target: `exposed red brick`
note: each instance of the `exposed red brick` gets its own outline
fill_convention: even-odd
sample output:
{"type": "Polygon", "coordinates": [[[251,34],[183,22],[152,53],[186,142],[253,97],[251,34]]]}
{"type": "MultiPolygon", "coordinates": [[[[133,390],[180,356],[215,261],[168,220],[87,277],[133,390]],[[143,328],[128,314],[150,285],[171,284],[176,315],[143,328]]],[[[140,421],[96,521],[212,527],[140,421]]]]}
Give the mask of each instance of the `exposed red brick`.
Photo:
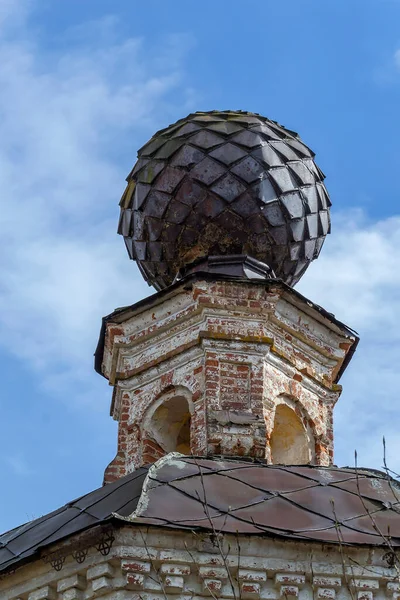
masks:
{"type": "MultiPolygon", "coordinates": [[[[305,324],[299,307],[299,320],[285,322],[279,331],[281,316],[275,307],[283,292],[281,287],[270,288],[249,282],[227,282],[197,281],[188,289],[176,292],[184,302],[174,302],[173,295],[168,298],[168,309],[159,304],[155,313],[154,306],[137,315],[138,330],[132,333],[132,325],[107,323],[107,365],[115,361],[121,370],[116,375],[116,390],[120,381],[131,379],[132,391],[123,391],[122,398],[116,398],[115,416],[119,420],[118,453],[106,471],[106,478],[110,479],[122,474],[126,464],[131,469],[142,461],[154,461],[165,453],[142,430],[142,423],[155,401],[176,386],[185,388],[195,404],[191,425],[191,449],[196,452],[234,453],[269,457],[268,443],[274,423],[276,399],[286,395],[295,406],[295,411],[318,441],[315,445],[316,463],[333,455],[332,409],[340,392],[332,383],[344,357],[338,359],[338,347],[346,353],[352,344],[348,337],[340,339],[336,331],[331,343],[328,337],[318,336],[311,316],[305,324]],[[228,426],[209,416],[211,412],[222,410],[250,411],[261,418],[253,424],[246,425],[246,434],[231,433],[228,426]],[[132,347],[134,360],[125,362],[118,359],[118,350],[114,345],[115,334],[123,339],[124,353],[132,347]],[[325,392],[316,398],[304,385],[303,376],[313,379],[317,390],[320,384],[325,392]],[[204,357],[185,360],[193,348],[204,349],[204,357]],[[204,321],[195,325],[189,319],[203,309],[204,321]],[[286,373],[288,364],[295,370],[293,378],[286,373]],[[272,327],[267,312],[275,316],[272,327]],[[327,366],[326,356],[331,357],[332,366],[327,366]],[[273,362],[268,359],[269,353],[274,354],[273,362]],[[319,351],[323,368],[319,368],[319,351]],[[279,368],[280,360],[286,367],[279,368]],[[312,351],[308,356],[307,344],[312,351]],[[169,333],[171,344],[165,337],[169,333]],[[157,375],[158,368],[164,372],[157,375]]],[[[291,290],[285,290],[285,302],[291,290]]]]}
{"type": "Polygon", "coordinates": [[[155,441],[148,438],[143,439],[143,463],[145,464],[154,462],[160,458],[165,455],[165,452],[155,441]]]}
{"type": "Polygon", "coordinates": [[[219,365],[219,361],[217,360],[212,359],[208,359],[205,361],[205,365],[207,368],[212,367],[218,367],[219,365]]]}

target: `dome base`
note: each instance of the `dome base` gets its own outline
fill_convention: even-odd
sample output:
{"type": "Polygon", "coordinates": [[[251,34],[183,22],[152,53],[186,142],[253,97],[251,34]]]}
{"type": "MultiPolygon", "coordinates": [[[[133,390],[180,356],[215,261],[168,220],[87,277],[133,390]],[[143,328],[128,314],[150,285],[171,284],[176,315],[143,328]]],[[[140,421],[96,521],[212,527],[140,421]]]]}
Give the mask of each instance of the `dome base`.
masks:
{"type": "Polygon", "coordinates": [[[209,256],[196,263],[189,265],[180,271],[177,276],[175,282],[190,274],[195,273],[212,273],[242,279],[254,279],[258,280],[277,279],[274,271],[267,264],[246,255],[227,255],[223,256],[209,256]]]}

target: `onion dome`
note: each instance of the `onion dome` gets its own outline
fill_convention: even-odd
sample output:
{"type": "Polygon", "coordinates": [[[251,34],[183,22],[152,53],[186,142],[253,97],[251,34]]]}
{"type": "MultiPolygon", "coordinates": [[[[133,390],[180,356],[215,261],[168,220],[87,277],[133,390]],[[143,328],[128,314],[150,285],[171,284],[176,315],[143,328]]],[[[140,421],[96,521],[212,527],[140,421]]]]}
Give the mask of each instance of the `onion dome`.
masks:
{"type": "Polygon", "coordinates": [[[279,278],[289,285],[295,285],[313,260],[317,258],[326,236],[330,232],[329,197],[323,182],[324,175],[314,162],[314,154],[300,139],[298,134],[258,114],[239,111],[197,112],[158,132],[138,151],[138,159],[127,179],[128,184],[120,202],[121,213],[118,231],[124,238],[130,258],[135,259],[145,279],[158,290],[163,289],[207,257],[246,255],[263,263],[279,278]]]}

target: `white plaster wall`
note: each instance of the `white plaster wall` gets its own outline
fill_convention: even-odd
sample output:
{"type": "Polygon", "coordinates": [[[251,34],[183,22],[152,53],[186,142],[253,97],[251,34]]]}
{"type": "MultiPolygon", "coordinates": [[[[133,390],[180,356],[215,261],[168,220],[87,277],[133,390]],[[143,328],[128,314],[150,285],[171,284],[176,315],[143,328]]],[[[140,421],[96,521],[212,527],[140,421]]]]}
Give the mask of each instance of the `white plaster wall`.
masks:
{"type": "MultiPolygon", "coordinates": [[[[355,548],[336,545],[278,540],[266,537],[225,535],[213,536],[209,534],[132,526],[117,530],[114,544],[109,555],[105,557],[92,548],[81,566],[68,556],[61,571],[57,572],[41,560],[37,560],[0,580],[0,600],[83,600],[102,597],[106,600],[145,600],[173,598],[195,599],[199,598],[258,599],[277,600],[290,597],[302,600],[379,600],[385,598],[396,600],[400,594],[397,568],[389,568],[384,558],[386,548],[355,548]]],[[[68,544],[64,549],[68,554],[68,544]]]]}

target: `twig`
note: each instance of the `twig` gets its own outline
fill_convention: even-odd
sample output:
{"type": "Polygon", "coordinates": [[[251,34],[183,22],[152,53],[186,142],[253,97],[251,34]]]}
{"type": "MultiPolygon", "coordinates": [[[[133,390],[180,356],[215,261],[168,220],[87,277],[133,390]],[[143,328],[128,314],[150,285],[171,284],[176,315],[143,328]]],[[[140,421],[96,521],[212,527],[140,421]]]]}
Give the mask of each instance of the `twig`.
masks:
{"type": "Polygon", "coordinates": [[[153,559],[151,555],[145,539],[143,533],[139,527],[139,532],[141,536],[144,546],[150,562],[155,573],[156,573],[158,580],[155,579],[150,576],[150,577],[154,582],[159,584],[161,588],[164,599],[164,600],[168,600],[168,596],[167,596],[162,578],[160,575],[159,571],[156,567],[154,563],[153,559]]]}
{"type": "MultiPolygon", "coordinates": [[[[354,592],[351,585],[350,585],[348,580],[346,567],[344,554],[343,549],[343,545],[344,541],[340,527],[340,522],[338,521],[335,509],[334,500],[332,499],[330,500],[335,521],[335,527],[337,534],[339,546],[340,555],[342,564],[343,575],[348,589],[350,593],[352,600],[355,600],[354,592]]],[[[354,574],[352,570],[353,579],[354,578],[354,574]]]]}
{"type": "Polygon", "coordinates": [[[386,455],[386,445],[385,436],[383,436],[383,456],[384,468],[386,472],[389,485],[394,497],[396,500],[396,502],[399,502],[399,498],[396,494],[393,487],[391,482],[392,478],[389,474],[389,470],[390,471],[397,477],[400,477],[398,474],[388,468],[387,464],[386,455]]]}
{"type": "MultiPolygon", "coordinates": [[[[199,566],[196,561],[194,557],[192,552],[189,549],[185,540],[184,544],[185,548],[191,559],[193,563],[197,568],[199,576],[203,581],[203,582],[207,588],[211,595],[214,600],[218,600],[218,598],[214,593],[209,587],[205,580],[205,577],[202,576],[200,572],[199,566]]],[[[195,532],[191,532],[194,534],[195,536],[195,532]]]]}
{"type": "MultiPolygon", "coordinates": [[[[194,460],[197,467],[198,467],[201,484],[204,497],[204,500],[201,500],[199,493],[198,495],[199,501],[202,503],[204,511],[206,515],[210,525],[217,544],[218,550],[223,560],[224,565],[227,572],[228,577],[231,588],[233,594],[234,600],[237,600],[237,597],[235,587],[229,567],[227,559],[227,554],[225,557],[221,544],[220,539],[220,535],[216,532],[215,527],[209,512],[204,481],[203,472],[202,474],[201,468],[195,458],[194,460]]],[[[240,591],[240,586],[239,589],[239,599],[241,598],[240,591]]]]}
{"type": "MultiPolygon", "coordinates": [[[[357,458],[357,451],[355,451],[355,459],[356,481],[358,495],[366,513],[370,519],[373,527],[378,534],[382,539],[385,545],[389,548],[391,555],[393,559],[391,567],[396,570],[397,576],[398,581],[400,581],[400,574],[398,566],[398,558],[395,549],[392,544],[390,540],[390,534],[388,530],[388,537],[383,534],[369,510],[366,505],[360,491],[358,471],[357,458]]],[[[386,463],[386,447],[385,440],[383,437],[384,453],[384,463],[386,463]]]]}
{"type": "Polygon", "coordinates": [[[314,579],[313,560],[313,552],[311,551],[310,563],[311,581],[312,596],[313,600],[315,599],[314,579]]]}
{"type": "Polygon", "coordinates": [[[239,540],[239,534],[237,529],[236,533],[237,551],[238,562],[237,560],[237,580],[239,592],[240,596],[241,594],[241,586],[239,578],[240,569],[241,557],[241,548],[239,540]]]}
{"type": "Polygon", "coordinates": [[[400,582],[400,576],[399,569],[397,565],[398,559],[395,549],[390,541],[390,537],[389,532],[387,537],[383,534],[369,510],[365,503],[364,499],[360,491],[358,471],[357,458],[357,451],[355,451],[355,462],[356,480],[357,492],[364,509],[366,513],[370,519],[373,527],[378,534],[392,553],[396,560],[393,565],[397,573],[400,582]]]}

